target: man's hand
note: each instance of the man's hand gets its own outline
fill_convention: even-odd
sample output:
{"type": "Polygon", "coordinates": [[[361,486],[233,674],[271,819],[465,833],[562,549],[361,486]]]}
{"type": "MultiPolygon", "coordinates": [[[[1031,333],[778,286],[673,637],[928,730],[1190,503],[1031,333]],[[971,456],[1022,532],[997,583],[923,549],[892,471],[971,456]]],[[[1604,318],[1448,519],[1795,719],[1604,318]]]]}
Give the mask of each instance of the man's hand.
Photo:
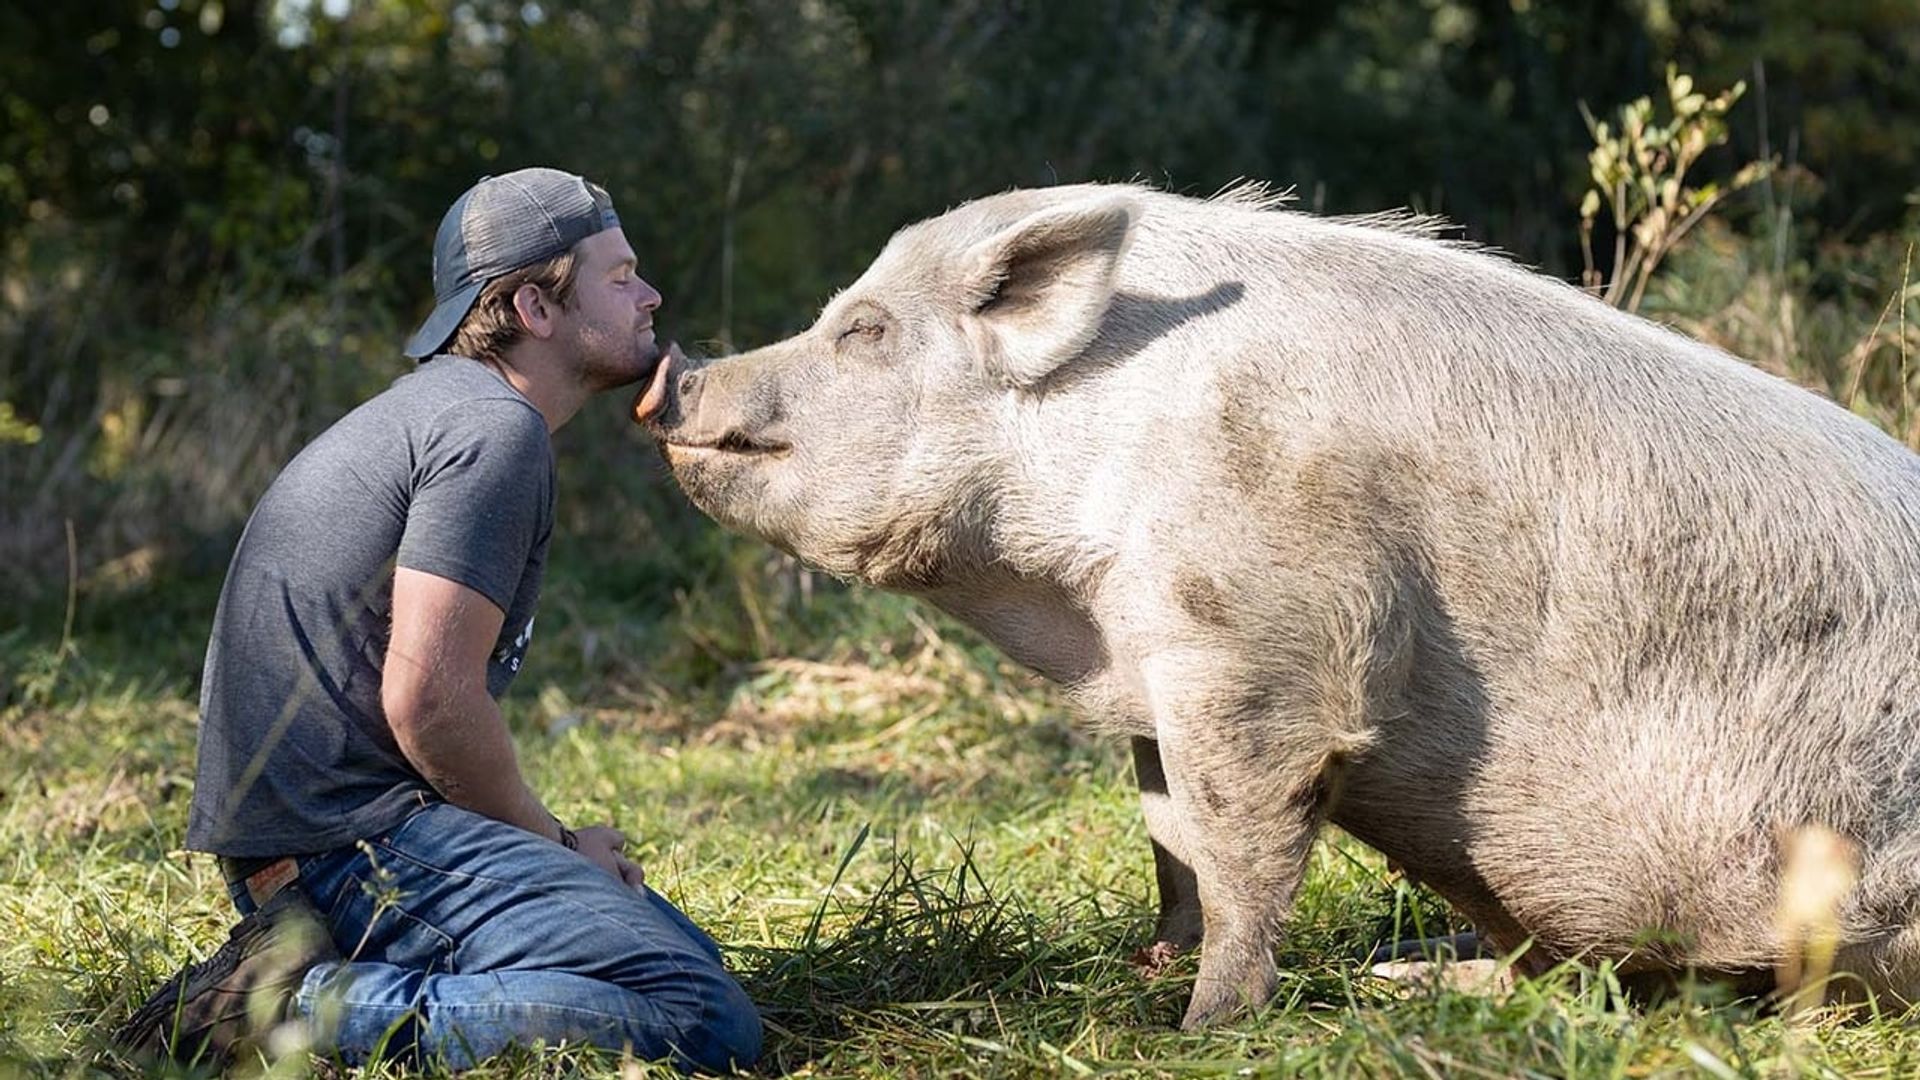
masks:
{"type": "Polygon", "coordinates": [[[625,837],[619,830],[606,826],[589,826],[574,831],[578,852],[622,882],[637,890],[644,885],[644,873],[641,867],[624,856],[625,837]]]}

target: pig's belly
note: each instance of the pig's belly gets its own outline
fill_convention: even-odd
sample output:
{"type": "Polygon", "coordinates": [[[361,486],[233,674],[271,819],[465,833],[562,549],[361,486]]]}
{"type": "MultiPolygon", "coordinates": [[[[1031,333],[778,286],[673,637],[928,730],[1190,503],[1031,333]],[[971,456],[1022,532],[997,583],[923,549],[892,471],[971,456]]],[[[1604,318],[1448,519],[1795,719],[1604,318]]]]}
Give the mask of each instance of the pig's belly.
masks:
{"type": "Polygon", "coordinates": [[[1375,762],[1354,767],[1331,818],[1453,904],[1502,951],[1533,941],[1532,967],[1579,954],[1592,959],[1634,957],[1629,967],[1657,968],[1685,963],[1732,970],[1770,964],[1778,953],[1771,920],[1777,880],[1773,835],[1754,824],[1761,807],[1743,782],[1722,784],[1723,777],[1626,776],[1619,763],[1589,763],[1577,771],[1551,754],[1530,753],[1522,762],[1493,750],[1477,762],[1375,762]]]}

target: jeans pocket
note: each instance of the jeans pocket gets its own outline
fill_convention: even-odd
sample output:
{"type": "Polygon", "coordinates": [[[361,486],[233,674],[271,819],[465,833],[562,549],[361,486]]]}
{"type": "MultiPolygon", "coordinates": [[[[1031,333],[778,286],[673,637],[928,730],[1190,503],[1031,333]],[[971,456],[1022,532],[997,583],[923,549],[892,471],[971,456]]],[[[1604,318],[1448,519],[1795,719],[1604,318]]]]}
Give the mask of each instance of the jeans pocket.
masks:
{"type": "Polygon", "coordinates": [[[419,801],[402,819],[373,841],[376,846],[382,847],[399,842],[417,823],[426,820],[430,817],[430,813],[446,805],[440,799],[428,797],[425,792],[418,792],[419,801]]]}
{"type": "Polygon", "coordinates": [[[437,927],[405,909],[406,895],[377,883],[371,886],[357,874],[350,874],[340,887],[327,920],[335,941],[349,961],[381,962],[432,973],[454,973],[456,941],[437,927]]]}

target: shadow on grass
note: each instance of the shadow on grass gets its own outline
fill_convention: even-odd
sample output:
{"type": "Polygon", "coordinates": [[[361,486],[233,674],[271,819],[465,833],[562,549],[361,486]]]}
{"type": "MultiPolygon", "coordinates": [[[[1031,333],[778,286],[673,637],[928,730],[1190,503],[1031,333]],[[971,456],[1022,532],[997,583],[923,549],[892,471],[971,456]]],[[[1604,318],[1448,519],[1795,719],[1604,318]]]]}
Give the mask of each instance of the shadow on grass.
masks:
{"type": "MultiPolygon", "coordinates": [[[[744,968],[741,981],[769,1024],[769,1042],[760,1070],[783,1073],[806,1067],[845,1041],[895,1035],[902,1041],[951,1040],[991,1034],[1011,1021],[1026,1033],[1072,1028],[1091,1008],[1133,1010],[1141,1023],[1171,1025],[1185,1002],[1189,974],[1146,980],[1125,962],[1131,949],[1144,941],[1153,920],[1147,910],[1106,912],[1092,898],[1043,917],[1010,895],[997,895],[977,869],[969,842],[959,841],[956,865],[923,869],[913,852],[896,850],[888,877],[865,898],[843,903],[830,888],[795,946],[735,950],[744,968]]],[[[840,862],[843,874],[868,837],[863,828],[840,862]]]]}

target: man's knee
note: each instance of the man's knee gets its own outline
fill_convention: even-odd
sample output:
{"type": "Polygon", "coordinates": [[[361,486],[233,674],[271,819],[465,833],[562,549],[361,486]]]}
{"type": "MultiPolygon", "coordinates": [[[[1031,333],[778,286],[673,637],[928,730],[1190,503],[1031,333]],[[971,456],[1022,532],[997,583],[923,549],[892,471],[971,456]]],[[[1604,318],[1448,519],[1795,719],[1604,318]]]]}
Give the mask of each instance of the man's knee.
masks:
{"type": "Polygon", "coordinates": [[[693,1025],[683,1031],[676,1047],[683,1066],[702,1071],[724,1073],[749,1067],[759,1059],[763,1043],[763,1026],[758,1010],[739,985],[729,977],[721,975],[704,992],[705,1000],[693,1025]]]}

